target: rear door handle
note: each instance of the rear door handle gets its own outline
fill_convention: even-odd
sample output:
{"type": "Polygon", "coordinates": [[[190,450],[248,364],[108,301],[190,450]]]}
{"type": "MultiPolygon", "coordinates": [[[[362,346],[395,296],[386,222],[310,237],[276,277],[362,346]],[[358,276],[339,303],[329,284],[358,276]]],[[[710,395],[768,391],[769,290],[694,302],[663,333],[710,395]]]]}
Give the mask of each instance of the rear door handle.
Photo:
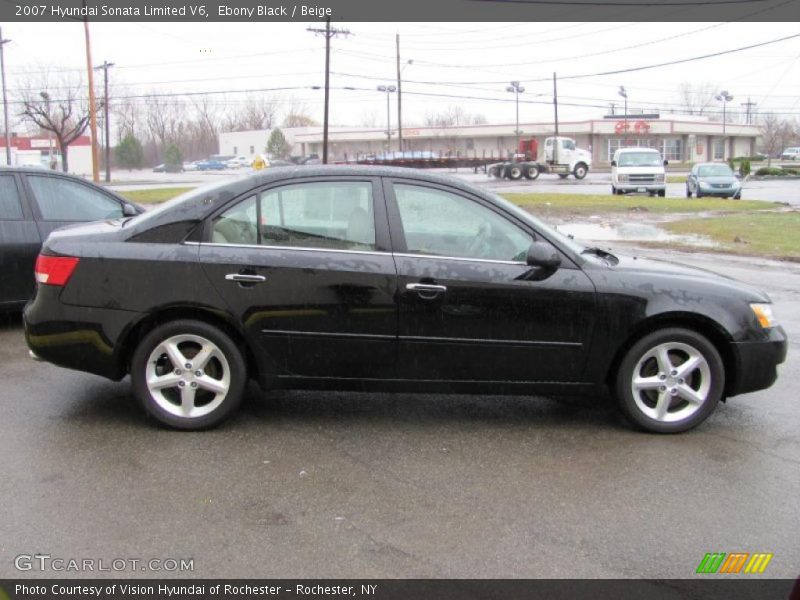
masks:
{"type": "Polygon", "coordinates": [[[438,295],[447,291],[447,287],[443,285],[415,283],[410,283],[405,286],[407,291],[415,292],[423,299],[435,299],[438,295]]]}
{"type": "Polygon", "coordinates": [[[236,273],[226,274],[225,279],[229,281],[233,281],[241,283],[252,283],[250,284],[260,283],[266,281],[266,277],[261,275],[249,274],[236,273]]]}

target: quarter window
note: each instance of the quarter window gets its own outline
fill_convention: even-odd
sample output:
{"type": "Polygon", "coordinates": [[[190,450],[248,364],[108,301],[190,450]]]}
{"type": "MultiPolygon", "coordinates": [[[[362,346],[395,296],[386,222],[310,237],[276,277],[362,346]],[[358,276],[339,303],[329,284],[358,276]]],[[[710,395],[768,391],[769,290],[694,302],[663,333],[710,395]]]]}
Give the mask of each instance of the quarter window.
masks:
{"type": "Polygon", "coordinates": [[[406,184],[394,184],[394,191],[405,235],[408,253],[465,258],[511,261],[524,261],[532,241],[531,236],[491,210],[470,199],[441,190],[406,184]]]}
{"type": "Polygon", "coordinates": [[[12,175],[0,175],[0,220],[21,220],[23,216],[21,206],[19,194],[15,180],[12,175]]]}
{"type": "Polygon", "coordinates": [[[28,175],[27,179],[32,189],[42,217],[45,221],[88,221],[119,218],[123,216],[122,206],[119,202],[104,194],[86,185],[66,179],[55,177],[28,175]]]}

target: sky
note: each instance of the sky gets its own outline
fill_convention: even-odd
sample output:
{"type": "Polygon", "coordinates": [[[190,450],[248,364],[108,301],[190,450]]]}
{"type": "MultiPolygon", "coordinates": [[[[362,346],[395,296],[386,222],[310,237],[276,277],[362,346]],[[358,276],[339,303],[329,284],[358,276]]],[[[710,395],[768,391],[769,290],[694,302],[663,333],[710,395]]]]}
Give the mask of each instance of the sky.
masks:
{"type": "MultiPolygon", "coordinates": [[[[404,125],[422,124],[427,116],[459,104],[467,113],[483,115],[490,123],[514,123],[514,96],[505,90],[511,80],[519,81],[526,91],[520,96],[520,122],[552,121],[552,73],[558,72],[559,116],[561,120],[596,118],[608,113],[612,101],[620,113],[623,100],[618,94],[619,85],[626,87],[630,113],[638,109],[679,110],[679,86],[684,83],[727,91],[734,96],[727,109],[742,110],[741,103],[751,99],[757,112],[772,111],[800,117],[800,37],[745,51],[661,68],[611,75],[571,79],[567,77],[649,65],[718,52],[800,33],[798,23],[718,23],[341,23],[351,34],[332,39],[331,72],[331,125],[385,125],[386,95],[375,90],[379,84],[396,84],[395,34],[400,33],[404,125]]],[[[314,118],[322,120],[323,92],[311,87],[324,85],[324,38],[306,30],[317,23],[142,23],[91,23],[93,63],[101,64],[105,59],[116,64],[110,71],[115,95],[214,92],[213,101],[232,108],[242,103],[247,94],[240,90],[296,88],[270,92],[286,110],[293,102],[303,104],[314,118]]],[[[13,41],[6,45],[7,85],[11,102],[26,73],[86,70],[83,23],[11,23],[3,26],[3,36],[13,41]]],[[[392,96],[391,119],[396,122],[396,99],[392,96]]]]}

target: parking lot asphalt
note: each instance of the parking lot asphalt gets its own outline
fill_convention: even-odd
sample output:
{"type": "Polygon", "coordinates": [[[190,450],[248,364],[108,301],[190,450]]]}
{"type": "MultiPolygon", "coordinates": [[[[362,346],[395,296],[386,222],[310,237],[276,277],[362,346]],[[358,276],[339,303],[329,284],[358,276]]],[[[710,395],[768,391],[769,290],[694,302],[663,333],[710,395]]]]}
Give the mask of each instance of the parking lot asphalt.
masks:
{"type": "MultiPolygon", "coordinates": [[[[499,193],[553,193],[610,194],[611,178],[609,173],[590,172],[584,180],[576,180],[572,177],[562,180],[554,175],[541,175],[536,181],[522,180],[518,181],[502,180],[488,177],[485,173],[475,173],[470,169],[437,169],[433,171],[457,177],[499,193]]],[[[248,176],[254,172],[250,169],[239,169],[227,171],[190,172],[173,174],[165,173],[151,173],[147,171],[115,173],[114,178],[119,182],[109,187],[118,191],[166,187],[192,186],[225,181],[248,176]]],[[[742,196],[746,199],[782,202],[795,206],[800,206],[800,180],[795,179],[773,180],[762,180],[748,179],[744,184],[742,196]]],[[[685,197],[685,183],[668,183],[667,188],[667,197],[685,197]]],[[[686,175],[671,172],[669,176],[686,175]]]]}
{"type": "MultiPolygon", "coordinates": [[[[800,564],[800,425],[796,382],[800,376],[800,264],[650,250],[641,252],[713,269],[759,286],[769,292],[792,343],[777,384],[772,389],[731,399],[696,430],[673,437],[639,433],[624,423],[608,400],[596,399],[281,392],[262,397],[252,388],[242,411],[218,430],[184,434],[160,428],[146,419],[133,400],[128,379],[119,383],[29,360],[18,316],[6,317],[0,326],[0,466],[3,507],[0,518],[0,578],[86,576],[93,574],[15,570],[16,555],[42,553],[67,559],[194,559],[194,572],[169,575],[201,577],[666,577],[691,578],[706,552],[773,552],[765,577],[797,577],[800,564]]],[[[102,576],[160,576],[163,572],[122,572],[102,576]]]]}

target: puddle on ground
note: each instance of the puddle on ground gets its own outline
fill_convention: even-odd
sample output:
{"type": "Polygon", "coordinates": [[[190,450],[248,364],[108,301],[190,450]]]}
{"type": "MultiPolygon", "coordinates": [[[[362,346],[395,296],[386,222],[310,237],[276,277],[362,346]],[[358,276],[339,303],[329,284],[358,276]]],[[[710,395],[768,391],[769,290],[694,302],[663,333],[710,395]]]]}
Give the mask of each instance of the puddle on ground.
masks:
{"type": "Polygon", "coordinates": [[[559,225],[558,230],[577,239],[597,241],[638,241],[675,243],[707,247],[715,247],[719,244],[704,236],[674,234],[653,225],[635,222],[618,224],[602,223],[570,223],[559,225]]]}

